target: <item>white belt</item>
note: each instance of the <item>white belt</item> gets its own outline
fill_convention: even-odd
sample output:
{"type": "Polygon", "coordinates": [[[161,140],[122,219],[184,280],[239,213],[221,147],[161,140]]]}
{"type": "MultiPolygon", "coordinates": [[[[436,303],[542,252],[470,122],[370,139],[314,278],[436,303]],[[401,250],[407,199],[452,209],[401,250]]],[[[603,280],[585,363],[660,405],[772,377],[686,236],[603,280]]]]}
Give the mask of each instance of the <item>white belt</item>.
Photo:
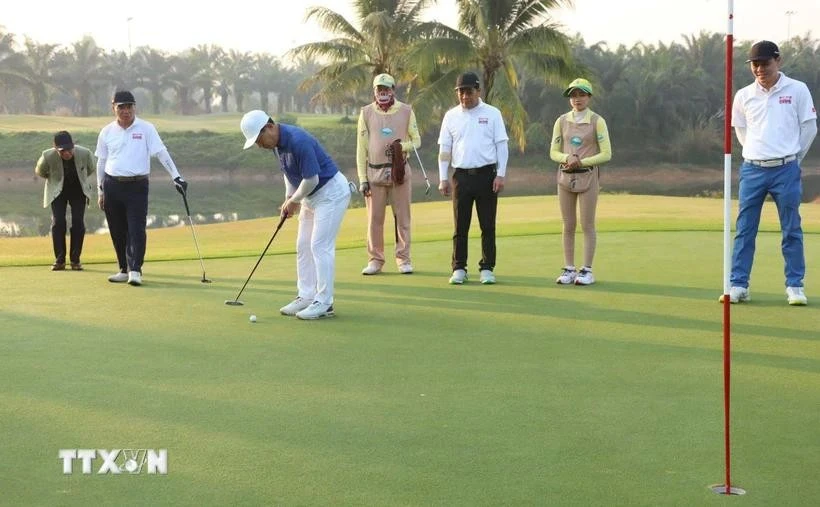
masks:
{"type": "Polygon", "coordinates": [[[762,167],[777,167],[782,166],[792,161],[796,160],[796,155],[792,155],[782,158],[763,160],[746,160],[747,163],[757,166],[762,167]]]}

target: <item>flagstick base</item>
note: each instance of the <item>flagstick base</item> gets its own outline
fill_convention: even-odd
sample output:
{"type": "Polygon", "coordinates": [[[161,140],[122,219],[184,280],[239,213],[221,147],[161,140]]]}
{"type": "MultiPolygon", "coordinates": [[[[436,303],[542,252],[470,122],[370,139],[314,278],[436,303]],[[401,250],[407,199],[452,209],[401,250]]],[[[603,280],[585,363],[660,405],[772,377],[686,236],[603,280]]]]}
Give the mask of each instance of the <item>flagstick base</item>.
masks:
{"type": "MultiPolygon", "coordinates": [[[[713,485],[708,487],[715,493],[718,494],[727,494],[726,489],[726,485],[721,484],[719,485],[713,485]]],[[[745,495],[746,491],[741,488],[733,486],[729,488],[729,495],[745,495]]]]}

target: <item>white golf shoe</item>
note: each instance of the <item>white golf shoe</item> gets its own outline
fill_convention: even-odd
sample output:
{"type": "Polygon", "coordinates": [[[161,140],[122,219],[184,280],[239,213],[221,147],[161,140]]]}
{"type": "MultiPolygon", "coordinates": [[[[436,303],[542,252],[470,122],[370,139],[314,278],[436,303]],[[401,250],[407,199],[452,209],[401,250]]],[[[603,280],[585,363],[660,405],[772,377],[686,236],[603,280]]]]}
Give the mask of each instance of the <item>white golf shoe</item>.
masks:
{"type": "Polygon", "coordinates": [[[402,274],[412,274],[413,272],[413,267],[411,263],[407,262],[398,266],[398,271],[402,274]]]}
{"type": "Polygon", "coordinates": [[[382,271],[382,266],[376,262],[370,261],[366,267],[361,271],[362,275],[376,275],[382,271]]]}
{"type": "Polygon", "coordinates": [[[462,269],[457,269],[453,271],[452,275],[449,279],[449,284],[459,285],[463,284],[467,279],[467,274],[466,270],[462,269]]]}
{"type": "Polygon", "coordinates": [[[496,284],[496,278],[492,270],[485,269],[480,271],[480,284],[496,284]]]}
{"type": "Polygon", "coordinates": [[[291,302],[280,309],[280,314],[290,316],[295,316],[298,312],[307,308],[312,304],[312,300],[307,298],[297,297],[291,302]]]}
{"type": "Polygon", "coordinates": [[[123,283],[128,281],[129,277],[128,273],[119,272],[115,274],[108,277],[108,281],[114,283],[123,283]]]}
{"type": "Polygon", "coordinates": [[[596,282],[595,281],[592,271],[591,267],[584,266],[577,274],[574,281],[575,285],[590,285],[596,282]]]}
{"type": "MultiPolygon", "coordinates": [[[[734,286],[730,288],[729,295],[729,300],[731,304],[749,301],[751,300],[749,289],[744,287],[734,286]]],[[[724,302],[724,295],[719,296],[719,302],[724,302]]]]}
{"type": "Polygon", "coordinates": [[[574,284],[577,276],[576,268],[573,266],[565,266],[562,271],[562,272],[556,280],[556,284],[565,284],[569,285],[574,284]]]}
{"type": "Polygon", "coordinates": [[[137,271],[129,271],[128,276],[128,284],[134,286],[140,286],[142,283],[141,272],[137,271]]]}
{"type": "Polygon", "coordinates": [[[800,306],[807,305],[807,298],[805,295],[803,287],[786,287],[786,293],[789,305],[800,306]]]}
{"type": "Polygon", "coordinates": [[[296,318],[303,320],[313,320],[325,318],[334,317],[335,313],[332,305],[325,304],[314,300],[308,307],[296,313],[296,318]]]}

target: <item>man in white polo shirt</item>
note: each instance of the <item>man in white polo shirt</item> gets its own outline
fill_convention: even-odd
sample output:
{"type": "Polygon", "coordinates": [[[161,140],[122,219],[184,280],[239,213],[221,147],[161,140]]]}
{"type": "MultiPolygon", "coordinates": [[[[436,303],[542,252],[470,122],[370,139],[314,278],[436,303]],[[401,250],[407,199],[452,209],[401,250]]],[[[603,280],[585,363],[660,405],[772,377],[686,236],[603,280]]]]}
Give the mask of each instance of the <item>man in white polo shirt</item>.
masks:
{"type": "Polygon", "coordinates": [[[496,108],[485,103],[480,96],[481,89],[478,75],[472,72],[466,72],[458,77],[455,88],[460,105],[449,110],[444,116],[438,141],[440,146],[439,159],[440,193],[445,196],[453,196],[455,230],[453,238],[452,273],[448,283],[459,285],[467,280],[468,237],[474,202],[482,234],[482,257],[479,263],[481,284],[493,284],[497,281],[493,272],[496,262],[495,230],[498,194],[503,190],[508,158],[508,136],[500,111],[496,108]],[[448,177],[449,167],[453,167],[452,188],[448,177]]]}
{"type": "Polygon", "coordinates": [[[804,83],[790,78],[780,72],[781,60],[779,49],[774,42],[760,41],[752,46],[748,60],[755,82],[739,90],[735,95],[732,112],[732,123],[741,146],[744,160],[740,168],[739,205],[730,281],[730,303],[750,301],[749,282],[762,206],[767,195],[771,195],[777,207],[782,233],[781,251],[785,261],[785,280],[787,301],[791,305],[807,305],[803,285],[805,262],[801,221],[799,210],[802,194],[800,163],[808,151],[817,133],[816,112],[809,90],[804,83]]]}
{"type": "Polygon", "coordinates": [[[142,268],[146,247],[146,228],[148,204],[150,161],[152,155],[157,158],[170,175],[178,192],[183,195],[187,189],[187,184],[179,173],[156,129],[152,124],[136,117],[134,95],[129,91],[116,91],[112,101],[112,108],[116,119],[104,127],[99,134],[95,154],[98,158],[97,167],[98,198],[100,209],[104,210],[119,266],[119,271],[107,279],[116,283],[127,282],[132,286],[142,285],[142,268]]]}

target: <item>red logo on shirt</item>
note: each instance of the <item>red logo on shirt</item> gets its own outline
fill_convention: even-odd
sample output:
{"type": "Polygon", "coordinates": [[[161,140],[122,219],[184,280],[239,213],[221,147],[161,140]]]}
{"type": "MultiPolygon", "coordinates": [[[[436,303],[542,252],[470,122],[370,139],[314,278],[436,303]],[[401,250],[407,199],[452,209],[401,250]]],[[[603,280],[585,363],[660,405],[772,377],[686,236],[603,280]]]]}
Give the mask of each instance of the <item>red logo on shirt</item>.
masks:
{"type": "Polygon", "coordinates": [[[779,103],[782,104],[791,104],[792,102],[792,96],[780,96],[779,99],[779,103]]]}
{"type": "Polygon", "coordinates": [[[133,133],[132,135],[132,139],[136,139],[141,140],[143,136],[142,133],[133,133]]]}
{"type": "Polygon", "coordinates": [[[489,119],[486,117],[479,117],[478,119],[478,123],[481,124],[487,124],[489,123],[489,119]]]}

